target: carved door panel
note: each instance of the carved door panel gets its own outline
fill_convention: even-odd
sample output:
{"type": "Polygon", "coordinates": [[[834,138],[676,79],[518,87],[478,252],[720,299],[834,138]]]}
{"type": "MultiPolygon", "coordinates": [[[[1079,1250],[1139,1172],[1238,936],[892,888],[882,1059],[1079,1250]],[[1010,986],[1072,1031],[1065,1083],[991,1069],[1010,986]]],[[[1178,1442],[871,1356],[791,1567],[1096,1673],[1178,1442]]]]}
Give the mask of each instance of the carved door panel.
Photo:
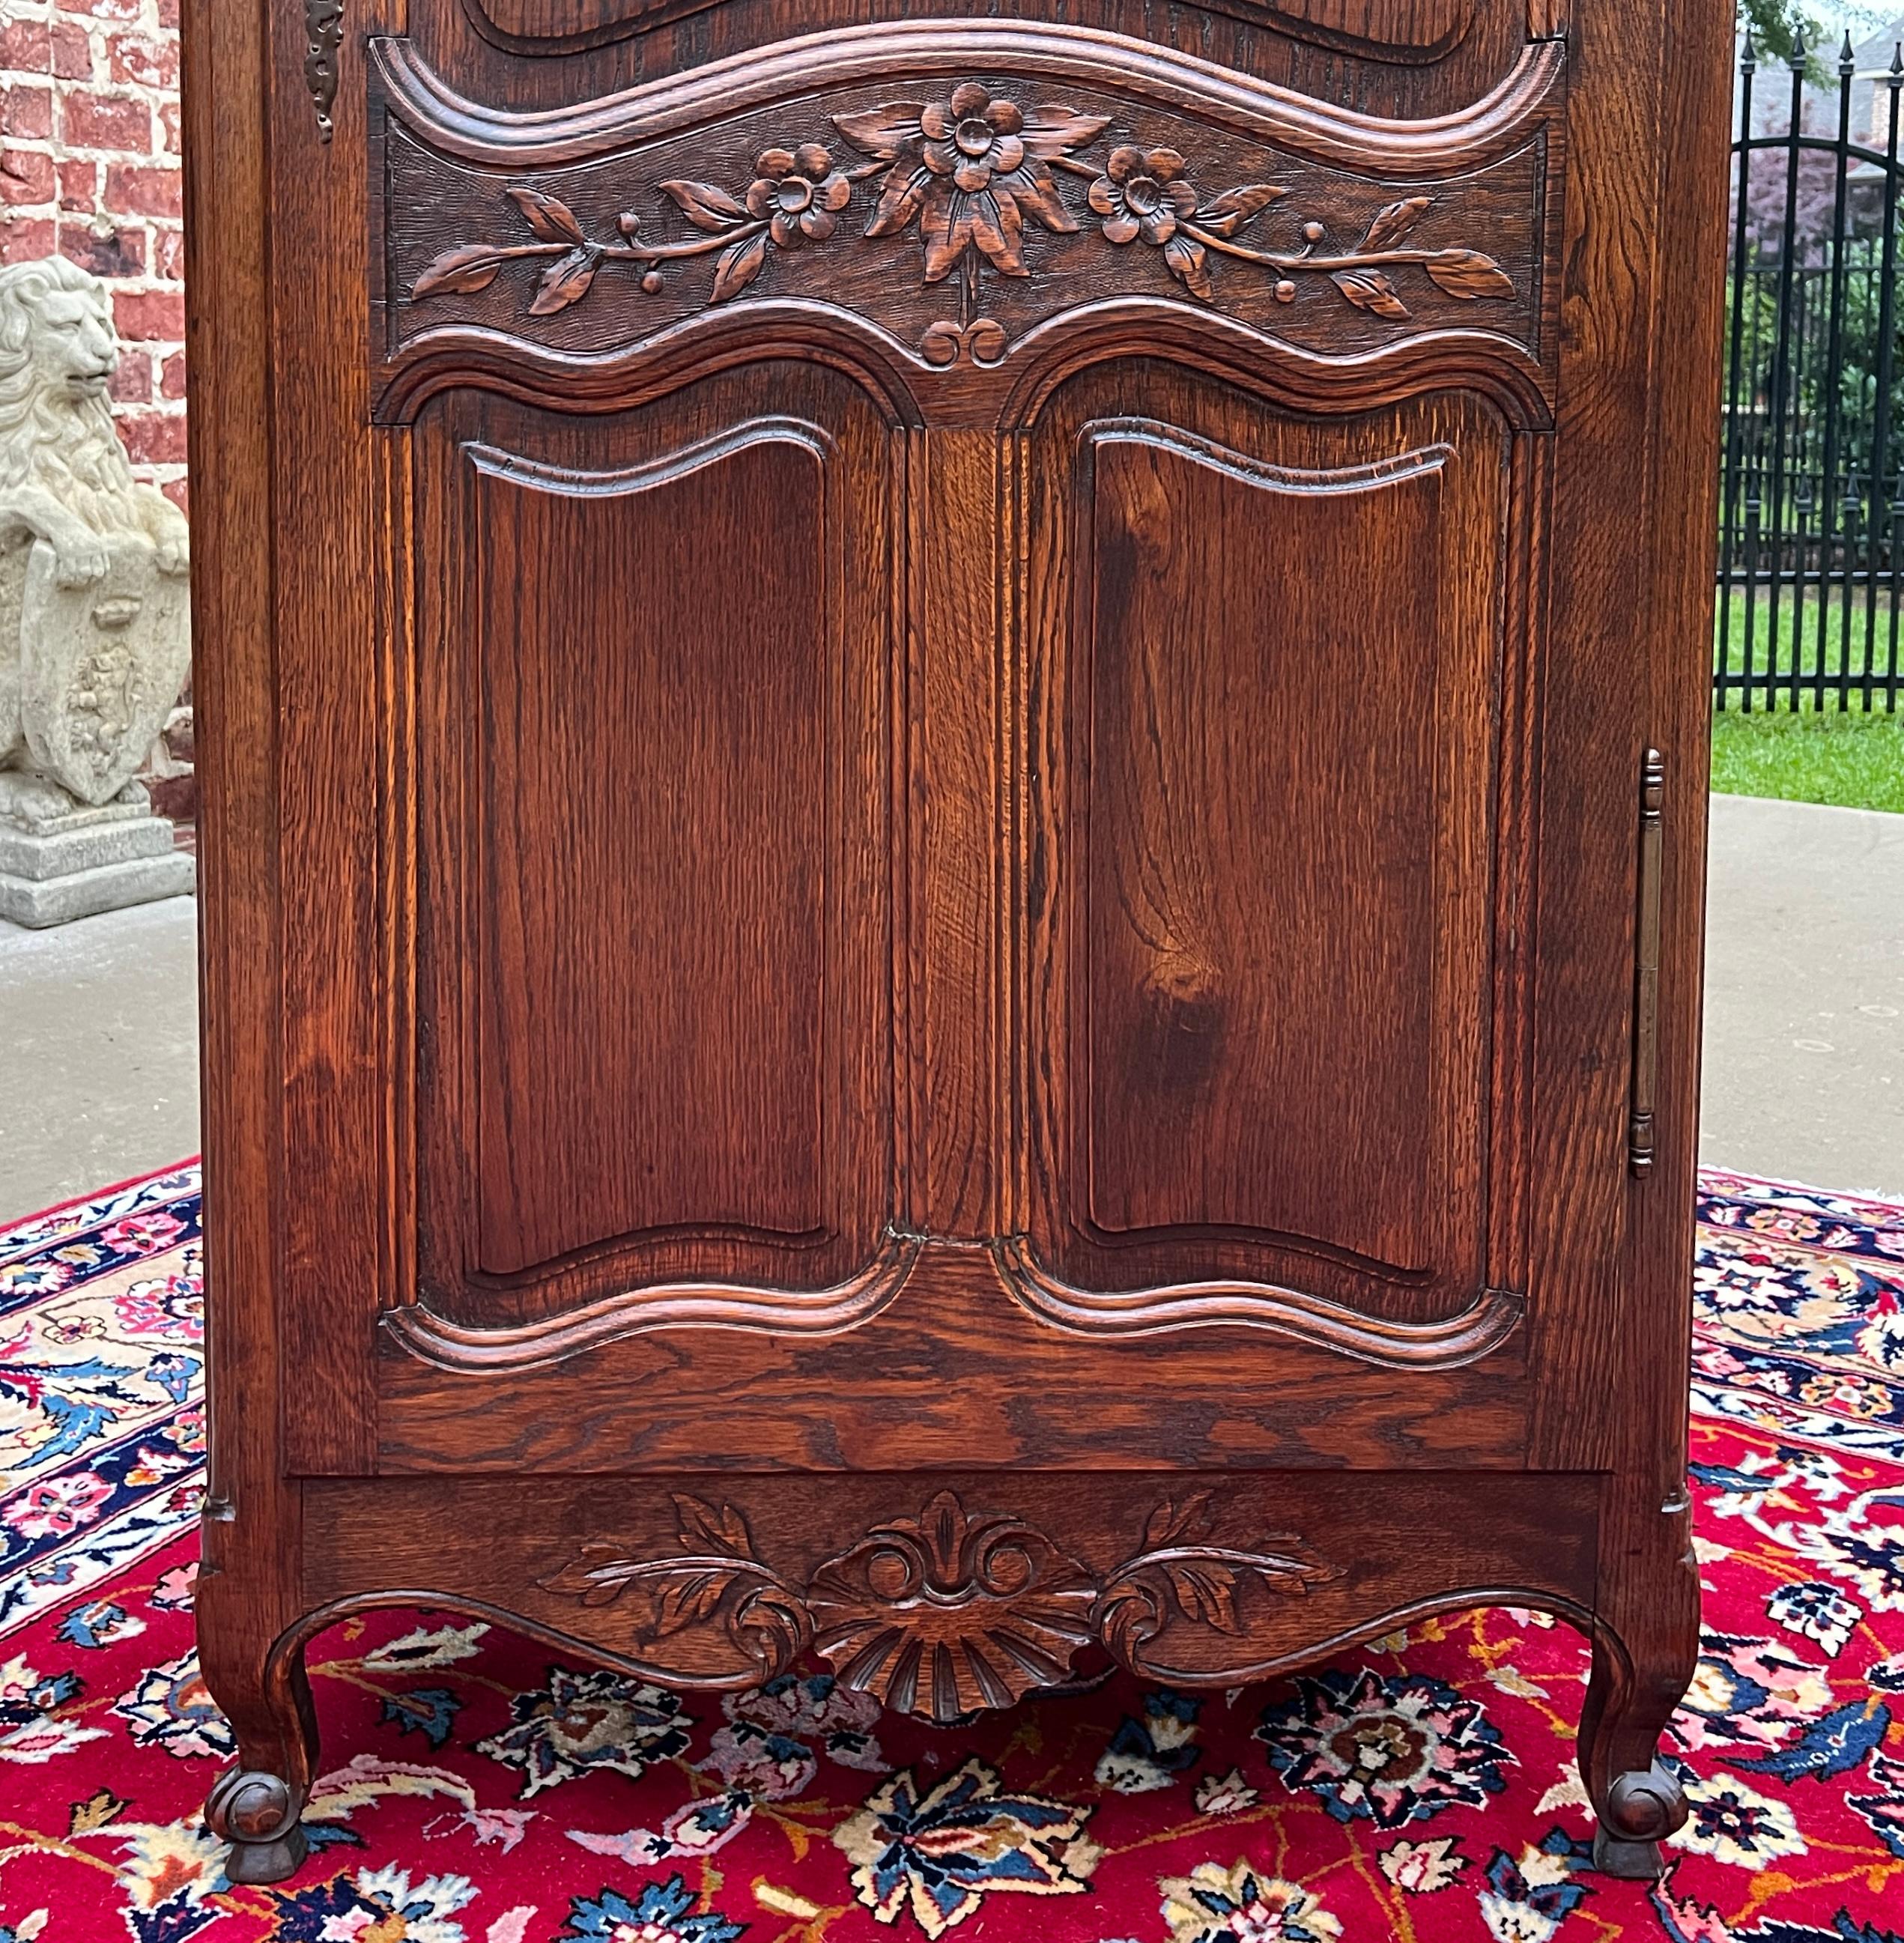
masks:
{"type": "Polygon", "coordinates": [[[1510,1211],[1527,1131],[1494,1107],[1526,1045],[1519,995],[1494,955],[1503,904],[1518,899],[1525,810],[1500,755],[1525,712],[1525,529],[1537,441],[1519,440],[1485,398],[1452,391],[1344,417],[1301,416],[1268,407],[1210,378],[1153,363],[1090,370],[1058,391],[1028,437],[1025,485],[1028,609],[1024,676],[1027,754],[1022,868],[1029,1208],[1008,1260],[1022,1299],[1065,1326],[1115,1334],[1219,1318],[1277,1323],[1369,1352],[1497,1339],[1519,1307],[1510,1211]]]}
{"type": "Polygon", "coordinates": [[[892,741],[897,664],[894,603],[900,456],[863,394],[823,367],[766,364],[682,388],[625,415],[585,419],[461,389],[435,401],[412,434],[418,699],[419,1300],[445,1328],[622,1328],[668,1316],[840,1326],[889,1286],[904,1255],[892,1235],[892,741]]]}

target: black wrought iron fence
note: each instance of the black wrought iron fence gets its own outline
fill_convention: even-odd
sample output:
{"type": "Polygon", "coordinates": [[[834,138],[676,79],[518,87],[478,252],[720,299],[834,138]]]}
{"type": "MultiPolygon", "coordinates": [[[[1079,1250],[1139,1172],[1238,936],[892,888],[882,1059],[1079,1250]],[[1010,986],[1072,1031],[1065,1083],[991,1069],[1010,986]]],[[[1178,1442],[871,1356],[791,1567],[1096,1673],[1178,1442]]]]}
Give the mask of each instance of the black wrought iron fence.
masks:
{"type": "Polygon", "coordinates": [[[1898,410],[1899,106],[1904,82],[1904,49],[1892,49],[1887,68],[1863,71],[1847,35],[1838,63],[1835,97],[1809,84],[1803,47],[1792,54],[1788,80],[1755,96],[1758,62],[1749,38],[1741,58],[1734,180],[1715,688],[1718,708],[1896,709],[1904,680],[1904,416],[1898,410]]]}

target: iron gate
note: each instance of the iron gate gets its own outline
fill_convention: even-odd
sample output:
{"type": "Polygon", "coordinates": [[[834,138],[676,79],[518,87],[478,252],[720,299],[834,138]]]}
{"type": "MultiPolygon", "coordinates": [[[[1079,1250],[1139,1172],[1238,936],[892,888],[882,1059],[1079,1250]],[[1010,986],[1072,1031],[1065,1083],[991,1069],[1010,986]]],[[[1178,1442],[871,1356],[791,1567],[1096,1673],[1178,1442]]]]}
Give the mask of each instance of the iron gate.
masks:
{"type": "Polygon", "coordinates": [[[1904,514],[1904,430],[1895,406],[1899,93],[1904,87],[1904,49],[1893,49],[1887,70],[1861,73],[1848,34],[1838,60],[1834,134],[1811,125],[1831,110],[1828,94],[1809,86],[1803,45],[1790,57],[1788,100],[1753,102],[1758,61],[1749,37],[1741,55],[1735,140],[1715,683],[1718,708],[1896,709],[1900,684],[1900,515],[1904,514]],[[1853,138],[1859,108],[1870,115],[1853,138]]]}

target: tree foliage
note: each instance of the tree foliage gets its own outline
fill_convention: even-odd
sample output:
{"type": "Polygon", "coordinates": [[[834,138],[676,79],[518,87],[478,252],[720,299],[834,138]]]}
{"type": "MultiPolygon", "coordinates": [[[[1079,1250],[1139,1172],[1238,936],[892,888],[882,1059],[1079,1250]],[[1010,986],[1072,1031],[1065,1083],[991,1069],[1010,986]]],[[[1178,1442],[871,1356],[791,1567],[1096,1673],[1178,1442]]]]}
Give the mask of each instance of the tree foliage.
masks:
{"type": "Polygon", "coordinates": [[[1795,0],[1737,0],[1740,27],[1749,31],[1761,59],[1789,60],[1801,33],[1815,78],[1823,78],[1825,68],[1819,57],[1825,31],[1820,22],[1795,0]]]}

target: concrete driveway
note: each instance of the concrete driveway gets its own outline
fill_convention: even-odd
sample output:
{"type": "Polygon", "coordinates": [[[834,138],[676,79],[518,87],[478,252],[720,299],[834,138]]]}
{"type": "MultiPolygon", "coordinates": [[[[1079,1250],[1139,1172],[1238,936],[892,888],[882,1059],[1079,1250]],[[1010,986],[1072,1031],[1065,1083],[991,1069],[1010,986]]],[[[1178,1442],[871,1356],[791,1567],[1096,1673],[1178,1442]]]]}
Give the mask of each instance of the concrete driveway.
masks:
{"type": "Polygon", "coordinates": [[[173,1162],[198,1150],[195,898],[186,896],[89,918],[45,931],[27,931],[0,919],[0,1223],[173,1162]]]}
{"type": "MultiPolygon", "coordinates": [[[[1702,1156],[1712,1163],[1822,1186],[1904,1198],[1904,817],[1723,796],[1713,799],[1702,1156]]],[[[0,1221],[177,1159],[198,1148],[195,901],[182,898],[36,934],[0,924],[0,1221]]]]}
{"type": "Polygon", "coordinates": [[[1706,1162],[1821,1186],[1904,1199],[1904,815],[1718,795],[1712,800],[1704,1072],[1700,1152],[1706,1162]]]}

